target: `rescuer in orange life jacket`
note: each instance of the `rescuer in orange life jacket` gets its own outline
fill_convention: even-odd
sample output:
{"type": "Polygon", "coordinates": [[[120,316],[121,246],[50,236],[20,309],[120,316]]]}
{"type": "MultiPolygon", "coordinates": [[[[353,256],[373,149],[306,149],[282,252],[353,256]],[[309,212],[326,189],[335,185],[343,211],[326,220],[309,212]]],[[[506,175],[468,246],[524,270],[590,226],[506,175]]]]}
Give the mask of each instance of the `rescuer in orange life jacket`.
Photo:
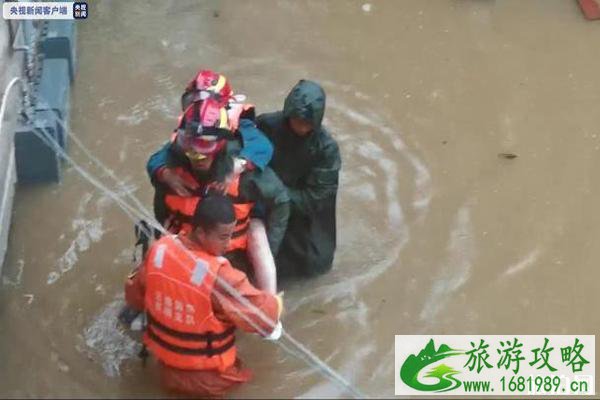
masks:
{"type": "Polygon", "coordinates": [[[191,221],[192,229],[185,234],[163,236],[151,246],[139,270],[128,280],[130,284],[126,288],[126,300],[129,306],[137,310],[146,312],[147,324],[143,340],[146,347],[159,361],[161,382],[166,389],[198,396],[221,396],[234,387],[251,379],[251,372],[242,366],[237,356],[234,333],[236,328],[253,333],[257,333],[268,339],[277,340],[282,334],[280,318],[283,307],[282,297],[259,290],[252,285],[244,273],[236,269],[221,255],[228,249],[237,221],[233,204],[228,195],[212,194],[198,203],[191,221]]]}
{"type": "Polygon", "coordinates": [[[289,198],[285,187],[274,172],[266,165],[271,159],[272,147],[268,139],[257,128],[253,121],[254,113],[253,105],[239,103],[225,77],[211,71],[203,70],[189,83],[182,97],[183,113],[179,120],[178,126],[169,143],[150,157],[147,168],[155,189],[154,209],[157,220],[167,229],[173,233],[188,229],[190,218],[196,204],[208,190],[219,190],[228,194],[234,201],[238,221],[230,247],[225,255],[237,268],[241,268],[255,278],[257,286],[274,294],[276,290],[275,264],[273,258],[277,253],[285,232],[289,215],[289,198]]]}

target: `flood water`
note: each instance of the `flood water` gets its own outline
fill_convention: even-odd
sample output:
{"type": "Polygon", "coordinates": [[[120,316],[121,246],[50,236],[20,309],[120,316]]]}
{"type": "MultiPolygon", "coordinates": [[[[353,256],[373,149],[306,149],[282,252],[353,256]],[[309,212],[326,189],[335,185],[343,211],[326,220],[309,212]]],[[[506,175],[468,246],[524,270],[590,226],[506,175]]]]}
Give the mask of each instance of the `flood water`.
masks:
{"type": "MultiPolygon", "coordinates": [[[[322,277],[287,285],[285,330],[368,395],[376,397],[393,395],[394,334],[600,334],[599,291],[600,186],[595,184],[600,165],[600,22],[585,22],[575,1],[554,0],[340,1],[102,1],[92,2],[89,19],[78,23],[79,71],[73,88],[71,130],[124,183],[118,191],[131,192],[150,208],[153,191],[144,170],[147,157],[168,138],[178,114],[181,89],[200,67],[218,70],[263,113],[281,108],[285,94],[301,77],[320,81],[329,95],[325,124],[339,142],[344,164],[338,203],[339,244],[333,271],[322,277]],[[518,157],[504,160],[498,153],[513,153],[518,157]]],[[[18,188],[9,246],[0,292],[0,397],[161,397],[155,365],[140,366],[135,342],[114,328],[114,317],[122,299],[122,281],[132,265],[133,223],[112,201],[67,166],[62,184],[18,188]]],[[[246,335],[239,342],[242,358],[255,372],[255,380],[230,395],[237,397],[348,396],[306,364],[275,345],[246,335]]],[[[73,143],[69,152],[80,165],[111,182],[73,143]]]]}

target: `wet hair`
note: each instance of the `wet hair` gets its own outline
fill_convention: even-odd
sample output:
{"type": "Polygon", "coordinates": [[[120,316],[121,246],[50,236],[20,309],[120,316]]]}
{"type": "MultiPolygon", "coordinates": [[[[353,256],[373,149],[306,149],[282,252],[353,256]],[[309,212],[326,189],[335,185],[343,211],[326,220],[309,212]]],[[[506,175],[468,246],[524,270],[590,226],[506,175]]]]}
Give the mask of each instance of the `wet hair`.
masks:
{"type": "Polygon", "coordinates": [[[192,219],[192,226],[201,228],[206,231],[212,229],[219,224],[230,224],[236,220],[234,208],[233,204],[230,198],[221,194],[210,194],[199,202],[192,219]]]}

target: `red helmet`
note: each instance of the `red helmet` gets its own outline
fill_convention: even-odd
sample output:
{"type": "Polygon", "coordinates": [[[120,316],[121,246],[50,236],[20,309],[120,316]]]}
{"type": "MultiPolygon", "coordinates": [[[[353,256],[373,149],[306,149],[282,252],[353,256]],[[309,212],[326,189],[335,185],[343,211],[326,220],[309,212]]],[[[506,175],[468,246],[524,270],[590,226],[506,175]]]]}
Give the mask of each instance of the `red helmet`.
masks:
{"type": "Polygon", "coordinates": [[[233,95],[233,91],[226,77],[211,70],[200,70],[197,74],[194,79],[189,82],[182,97],[182,104],[184,109],[192,102],[201,101],[210,98],[212,98],[219,102],[224,108],[233,95]]]}
{"type": "Polygon", "coordinates": [[[177,143],[184,151],[206,155],[214,154],[220,151],[225,145],[227,138],[231,137],[232,133],[228,128],[228,119],[227,110],[215,99],[211,97],[201,101],[194,102],[184,111],[177,134],[177,143]]]}

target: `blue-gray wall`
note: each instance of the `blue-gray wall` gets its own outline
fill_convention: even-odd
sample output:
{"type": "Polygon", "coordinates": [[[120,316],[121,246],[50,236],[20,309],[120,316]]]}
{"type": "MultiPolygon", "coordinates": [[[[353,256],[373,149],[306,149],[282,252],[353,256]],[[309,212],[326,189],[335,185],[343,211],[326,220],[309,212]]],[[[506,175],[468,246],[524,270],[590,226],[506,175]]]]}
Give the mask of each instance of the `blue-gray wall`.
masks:
{"type": "MultiPolygon", "coordinates": [[[[16,174],[14,152],[13,146],[16,117],[21,105],[20,88],[16,86],[9,95],[7,102],[7,108],[0,132],[0,274],[2,269],[6,252],[16,180],[16,174]]],[[[0,99],[4,92],[6,87],[13,77],[22,75],[24,56],[24,52],[15,52],[11,50],[12,45],[9,41],[8,21],[0,20],[0,99]]]]}

